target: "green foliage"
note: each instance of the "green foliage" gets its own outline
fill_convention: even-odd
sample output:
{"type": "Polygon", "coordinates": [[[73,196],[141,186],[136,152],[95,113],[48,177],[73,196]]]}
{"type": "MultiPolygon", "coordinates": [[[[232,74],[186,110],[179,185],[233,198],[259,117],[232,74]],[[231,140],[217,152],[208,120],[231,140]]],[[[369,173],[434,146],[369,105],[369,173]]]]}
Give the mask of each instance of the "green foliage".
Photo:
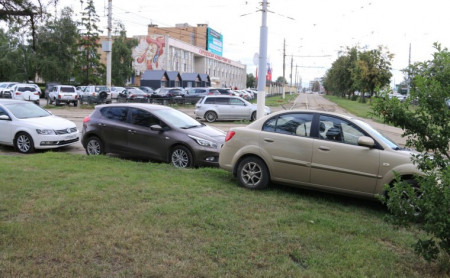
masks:
{"type": "Polygon", "coordinates": [[[433,56],[433,60],[414,64],[408,70],[412,80],[410,95],[403,104],[395,98],[387,99],[387,92],[384,92],[384,98],[377,99],[373,109],[375,114],[381,116],[387,122],[398,126],[404,129],[404,134],[407,138],[407,146],[416,149],[419,154],[414,156],[414,161],[424,174],[422,178],[417,177],[418,189],[411,188],[410,184],[398,181],[394,186],[387,188],[389,199],[385,199],[388,207],[399,224],[405,224],[412,220],[421,222],[421,228],[430,235],[429,239],[417,242],[415,246],[416,251],[421,253],[427,260],[436,259],[441,250],[449,257],[450,251],[450,176],[449,168],[450,162],[450,122],[450,112],[444,101],[450,98],[450,54],[446,48],[442,49],[439,44],[435,44],[436,51],[433,56]],[[406,200],[410,205],[409,213],[404,205],[406,200]],[[418,105],[413,109],[409,109],[413,103],[418,105]]]}
{"type": "Polygon", "coordinates": [[[256,86],[256,80],[255,76],[251,73],[249,74],[247,74],[247,79],[246,84],[247,88],[255,88],[256,86]]]}
{"type": "Polygon", "coordinates": [[[99,43],[99,28],[97,24],[100,20],[96,12],[93,0],[89,0],[82,14],[81,25],[84,29],[81,35],[81,37],[78,43],[79,53],[77,57],[74,72],[75,78],[78,83],[87,85],[88,84],[100,84],[105,83],[105,66],[100,61],[100,55],[97,50],[102,46],[99,43]]]}
{"type": "Polygon", "coordinates": [[[126,36],[126,32],[123,25],[119,24],[117,34],[113,39],[114,41],[112,47],[112,84],[119,86],[124,86],[129,78],[131,77],[134,72],[132,65],[133,58],[132,57],[132,48],[138,45],[138,41],[135,39],[128,39],[126,36]]]}
{"type": "Polygon", "coordinates": [[[37,35],[36,52],[36,64],[39,76],[45,80],[59,82],[63,84],[69,84],[71,79],[77,53],[77,47],[76,45],[79,38],[79,34],[77,28],[77,23],[72,20],[73,12],[70,8],[66,8],[61,11],[60,18],[51,20],[38,29],[37,35]]]}
{"type": "Polygon", "coordinates": [[[390,71],[391,67],[391,61],[394,56],[380,46],[376,50],[360,51],[355,47],[347,49],[347,53],[341,56],[333,63],[331,68],[327,72],[323,82],[324,86],[327,91],[339,96],[352,98],[355,91],[361,92],[361,102],[365,102],[364,93],[369,93],[372,97],[378,88],[382,88],[389,84],[390,78],[392,75],[390,71]]]}

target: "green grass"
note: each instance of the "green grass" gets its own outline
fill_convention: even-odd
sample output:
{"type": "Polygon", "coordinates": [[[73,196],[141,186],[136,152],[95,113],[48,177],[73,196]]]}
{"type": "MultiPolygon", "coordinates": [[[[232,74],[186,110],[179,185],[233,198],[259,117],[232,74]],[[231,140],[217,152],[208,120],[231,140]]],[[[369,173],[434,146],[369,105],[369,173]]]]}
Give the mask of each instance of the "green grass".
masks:
{"type": "Polygon", "coordinates": [[[95,157],[52,152],[42,152],[34,155],[0,156],[0,277],[319,277],[441,277],[449,274],[440,272],[437,264],[427,264],[413,252],[411,245],[422,235],[417,228],[399,229],[385,222],[386,208],[374,201],[367,201],[285,187],[279,185],[265,191],[252,191],[238,187],[230,174],[220,169],[177,169],[167,164],[130,161],[106,156],[95,157]]]}
{"type": "Polygon", "coordinates": [[[371,109],[371,104],[369,99],[365,100],[367,101],[366,103],[362,103],[357,100],[353,101],[347,98],[344,98],[332,95],[323,95],[323,97],[335,103],[349,112],[356,116],[364,118],[369,118],[374,120],[378,122],[382,122],[382,119],[378,117],[371,115],[372,110],[371,109]]]}
{"type": "MultiPolygon", "coordinates": [[[[286,92],[284,100],[282,97],[282,95],[268,96],[265,100],[265,105],[268,106],[272,107],[284,105],[294,101],[298,94],[287,94],[286,92]]],[[[251,102],[256,104],[257,103],[257,99],[256,98],[250,101],[251,102]]]]}

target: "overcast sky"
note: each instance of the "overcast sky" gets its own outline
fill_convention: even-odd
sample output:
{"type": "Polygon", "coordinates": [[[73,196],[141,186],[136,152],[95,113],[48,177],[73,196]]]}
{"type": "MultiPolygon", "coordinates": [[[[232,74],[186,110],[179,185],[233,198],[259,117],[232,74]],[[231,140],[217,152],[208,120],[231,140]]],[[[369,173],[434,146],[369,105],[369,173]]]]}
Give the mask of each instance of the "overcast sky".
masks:
{"type": "MultiPolygon", "coordinates": [[[[403,74],[399,71],[408,65],[409,47],[411,43],[411,62],[432,60],[433,42],[439,42],[445,47],[450,47],[450,17],[448,13],[450,6],[450,0],[420,0],[316,0],[312,1],[292,0],[269,0],[268,27],[268,57],[273,69],[273,80],[283,75],[283,40],[286,39],[286,79],[290,82],[291,58],[293,62],[293,75],[297,74],[301,76],[304,84],[317,77],[322,77],[341,51],[348,47],[357,46],[373,49],[380,45],[386,46],[395,56],[392,64],[395,84],[403,81],[403,74]]],[[[256,68],[253,62],[253,57],[259,50],[261,19],[261,1],[255,0],[166,0],[162,1],[142,0],[112,0],[113,19],[122,21],[126,26],[128,36],[147,34],[147,24],[152,23],[164,27],[173,27],[178,23],[187,23],[193,26],[204,23],[223,35],[223,57],[247,64],[247,71],[255,74],[256,68]]],[[[101,28],[106,30],[106,24],[108,0],[95,0],[97,13],[102,19],[101,28]]],[[[60,0],[60,6],[71,6],[78,14],[81,6],[78,0],[60,0]]]]}

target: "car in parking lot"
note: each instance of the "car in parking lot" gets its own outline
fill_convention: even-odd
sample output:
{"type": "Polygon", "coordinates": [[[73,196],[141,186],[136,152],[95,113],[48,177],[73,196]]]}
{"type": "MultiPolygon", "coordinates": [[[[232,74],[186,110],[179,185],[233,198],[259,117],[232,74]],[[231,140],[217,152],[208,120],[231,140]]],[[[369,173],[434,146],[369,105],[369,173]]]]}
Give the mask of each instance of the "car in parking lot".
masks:
{"type": "Polygon", "coordinates": [[[0,85],[0,98],[12,98],[12,87],[16,84],[18,84],[18,82],[2,82],[0,85]]]}
{"type": "Polygon", "coordinates": [[[148,103],[150,99],[150,96],[139,88],[133,87],[128,87],[118,94],[117,101],[120,102],[141,102],[148,103]]]}
{"type": "Polygon", "coordinates": [[[162,87],[157,89],[156,89],[152,95],[151,94],[152,100],[152,102],[157,103],[165,103],[167,102],[172,103],[183,102],[183,95],[184,91],[179,88],[166,87],[162,87]]]}
{"type": "Polygon", "coordinates": [[[78,105],[78,95],[74,86],[68,85],[55,85],[50,89],[49,94],[47,99],[47,103],[50,104],[55,103],[55,105],[59,105],[62,103],[68,104],[72,103],[75,107],[78,105]]]}
{"type": "MultiPolygon", "coordinates": [[[[209,122],[213,122],[219,120],[248,120],[255,121],[257,114],[257,105],[251,103],[241,98],[236,96],[220,95],[208,95],[201,98],[196,104],[194,113],[197,118],[204,119],[209,122]]],[[[265,115],[270,114],[270,108],[266,106],[265,109],[265,115]]]]}
{"type": "Polygon", "coordinates": [[[413,175],[421,173],[411,161],[412,155],[411,150],[401,148],[369,125],[361,120],[335,113],[309,110],[291,110],[277,112],[256,121],[246,127],[233,128],[228,131],[224,146],[221,150],[219,160],[220,167],[232,173],[237,179],[241,186],[251,189],[264,189],[272,182],[300,187],[368,198],[375,198],[379,194],[383,194],[385,184],[393,184],[396,173],[404,180],[414,182],[413,175]]]}
{"type": "Polygon", "coordinates": [[[206,87],[206,88],[201,87],[197,87],[195,88],[191,88],[187,90],[185,96],[184,94],[185,102],[193,104],[197,103],[203,96],[212,95],[219,95],[221,94],[217,89],[213,88],[206,87]]]}
{"type": "Polygon", "coordinates": [[[143,157],[170,163],[177,167],[218,166],[218,160],[219,152],[225,138],[225,133],[218,129],[204,125],[186,114],[170,107],[161,105],[137,103],[115,103],[108,105],[97,105],[92,113],[83,120],[82,143],[88,155],[97,155],[109,153],[113,153],[143,157]]]}
{"type": "Polygon", "coordinates": [[[86,86],[79,97],[79,101],[81,105],[82,104],[86,102],[90,104],[96,103],[94,104],[110,103],[112,102],[112,98],[110,90],[107,86],[101,85],[88,85],[90,86],[86,86]]]}
{"type": "Polygon", "coordinates": [[[119,94],[120,93],[125,90],[125,87],[120,87],[114,86],[110,88],[111,96],[112,99],[117,99],[119,94]]]}
{"type": "Polygon", "coordinates": [[[18,100],[22,100],[31,101],[38,105],[39,105],[40,94],[39,92],[33,84],[19,83],[14,85],[11,89],[11,93],[12,99],[18,100]]]}
{"type": "Polygon", "coordinates": [[[73,144],[79,141],[79,133],[75,124],[68,120],[55,116],[33,103],[20,100],[0,99],[0,144],[5,145],[14,146],[17,151],[23,153],[31,153],[36,149],[45,149],[56,148],[73,144]]]}

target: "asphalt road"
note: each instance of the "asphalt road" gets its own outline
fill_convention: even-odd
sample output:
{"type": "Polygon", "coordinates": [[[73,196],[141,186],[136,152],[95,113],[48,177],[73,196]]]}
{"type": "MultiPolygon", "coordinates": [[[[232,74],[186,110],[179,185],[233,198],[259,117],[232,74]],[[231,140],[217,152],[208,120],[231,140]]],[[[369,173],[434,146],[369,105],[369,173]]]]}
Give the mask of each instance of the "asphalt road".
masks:
{"type": "MultiPolygon", "coordinates": [[[[317,94],[300,94],[295,100],[294,102],[287,105],[275,107],[271,107],[272,112],[283,110],[301,109],[316,110],[334,112],[352,116],[351,114],[321,96],[317,94]]],[[[76,124],[81,133],[82,127],[83,119],[91,113],[93,109],[87,109],[79,107],[67,106],[58,106],[60,107],[49,108],[48,110],[55,115],[71,120],[76,124]]],[[[402,146],[405,144],[405,139],[401,137],[402,131],[401,129],[382,124],[377,123],[371,120],[366,119],[362,119],[402,146]]],[[[75,154],[85,154],[85,151],[80,142],[73,145],[51,150],[53,151],[74,153],[75,154]]],[[[207,124],[226,131],[233,127],[246,125],[245,123],[241,124],[235,121],[231,121],[227,122],[218,122],[207,124]]],[[[4,146],[0,146],[0,155],[17,155],[13,147],[4,146]]],[[[191,105],[190,108],[182,108],[178,109],[193,117],[194,117],[194,109],[191,105]]],[[[40,103],[43,108],[46,104],[46,100],[42,98],[40,103]]]]}

